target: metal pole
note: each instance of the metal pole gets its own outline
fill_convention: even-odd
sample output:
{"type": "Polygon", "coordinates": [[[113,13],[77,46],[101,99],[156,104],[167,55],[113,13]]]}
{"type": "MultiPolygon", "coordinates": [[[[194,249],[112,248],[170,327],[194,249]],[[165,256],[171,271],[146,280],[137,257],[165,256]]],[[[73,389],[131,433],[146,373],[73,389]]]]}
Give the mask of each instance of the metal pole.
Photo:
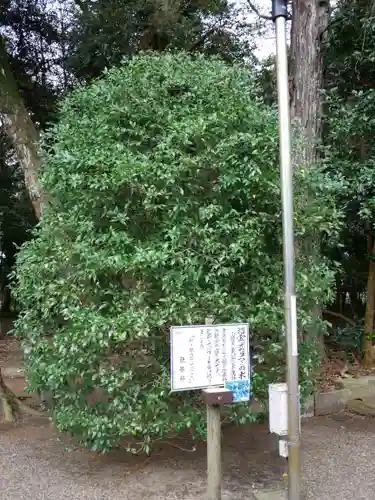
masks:
{"type": "Polygon", "coordinates": [[[277,64],[277,77],[279,120],[280,159],[282,202],[284,273],[285,301],[285,316],[287,355],[288,414],[288,500],[300,500],[301,496],[300,451],[300,415],[298,369],[298,346],[297,335],[294,251],[293,206],[293,174],[291,160],[291,132],[289,102],[289,88],[286,32],[287,0],[272,0],[272,13],[276,28],[277,64]]]}

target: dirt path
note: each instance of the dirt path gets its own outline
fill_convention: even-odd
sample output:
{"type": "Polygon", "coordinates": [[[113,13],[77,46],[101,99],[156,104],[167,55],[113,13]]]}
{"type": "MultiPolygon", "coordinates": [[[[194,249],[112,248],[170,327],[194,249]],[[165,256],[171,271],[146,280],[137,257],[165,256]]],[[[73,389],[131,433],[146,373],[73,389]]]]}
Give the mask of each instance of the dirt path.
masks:
{"type": "MultiPolygon", "coordinates": [[[[168,445],[159,448],[151,460],[132,458],[119,452],[101,456],[82,450],[68,451],[67,442],[60,442],[47,422],[34,420],[26,422],[20,426],[0,426],[0,500],[7,500],[77,500],[178,500],[204,500],[205,486],[205,449],[203,443],[199,444],[195,453],[187,453],[168,445]]],[[[307,420],[303,428],[303,468],[308,500],[370,500],[375,498],[375,421],[353,416],[340,416],[307,420]]],[[[285,481],[282,477],[287,465],[278,457],[277,442],[274,436],[269,436],[265,425],[255,424],[244,427],[225,430],[224,440],[224,491],[223,500],[253,500],[253,491],[265,487],[282,487],[285,481]]],[[[185,447],[192,443],[178,443],[185,447]]]]}
{"type": "MultiPolygon", "coordinates": [[[[205,490],[205,448],[203,443],[198,444],[196,453],[189,453],[178,449],[170,445],[165,445],[156,450],[155,456],[149,460],[133,458],[119,452],[103,456],[85,451],[69,451],[64,443],[57,440],[49,425],[44,422],[34,420],[17,427],[12,426],[0,427],[0,463],[2,472],[0,476],[0,500],[42,499],[57,500],[67,499],[146,500],[203,499],[205,490]]],[[[268,435],[266,426],[258,426],[252,430],[248,427],[245,434],[241,428],[231,429],[225,438],[224,481],[227,494],[223,496],[223,500],[235,497],[249,500],[249,489],[282,482],[282,475],[285,470],[285,463],[278,459],[274,438],[268,435]],[[267,451],[262,450],[266,443],[267,451]]],[[[176,442],[173,444],[188,448],[192,443],[176,442]]]]}

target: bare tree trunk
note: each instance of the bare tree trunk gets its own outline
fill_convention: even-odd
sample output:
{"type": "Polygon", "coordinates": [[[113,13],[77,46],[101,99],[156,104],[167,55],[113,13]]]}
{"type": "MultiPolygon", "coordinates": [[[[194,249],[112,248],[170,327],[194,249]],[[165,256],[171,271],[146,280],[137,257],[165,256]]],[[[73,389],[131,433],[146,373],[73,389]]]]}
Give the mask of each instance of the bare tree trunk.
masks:
{"type": "MultiPolygon", "coordinates": [[[[39,219],[41,212],[41,195],[39,186],[37,180],[37,173],[40,166],[39,139],[37,130],[29,115],[22,99],[18,91],[18,87],[8,62],[8,57],[4,41],[0,34],[0,120],[2,125],[14,148],[24,174],[24,179],[36,217],[39,219]]],[[[7,388],[2,376],[0,367],[0,417],[8,421],[13,421],[15,413],[21,411],[31,414],[40,414],[37,411],[30,408],[18,401],[14,394],[7,388]]]]}
{"type": "Polygon", "coordinates": [[[329,20],[329,2],[316,0],[293,0],[293,8],[291,38],[291,62],[290,66],[291,82],[291,115],[298,128],[298,131],[301,135],[301,147],[295,151],[295,160],[297,164],[309,166],[316,161],[317,153],[317,147],[320,142],[322,118],[322,98],[321,91],[324,87],[323,74],[324,67],[323,62],[323,44],[329,20]]]}
{"type": "Polygon", "coordinates": [[[15,414],[18,410],[16,399],[13,394],[6,386],[3,379],[2,375],[0,370],[0,419],[4,420],[7,422],[13,422],[15,419],[15,414]]]}
{"type": "Polygon", "coordinates": [[[41,198],[39,186],[37,180],[37,173],[40,166],[39,143],[38,133],[35,126],[30,117],[18,90],[16,81],[12,73],[8,62],[8,58],[4,41],[0,35],[0,118],[6,133],[12,143],[17,155],[24,174],[25,185],[28,191],[37,218],[40,218],[41,206],[41,198]]]}
{"type": "MultiPolygon", "coordinates": [[[[291,53],[290,62],[290,81],[291,115],[293,122],[293,162],[294,168],[303,168],[307,170],[317,161],[318,149],[321,140],[322,118],[322,96],[321,91],[324,85],[323,76],[323,43],[329,20],[329,0],[293,0],[292,5],[291,53]]],[[[297,252],[297,256],[301,254],[313,260],[319,258],[320,242],[318,236],[311,235],[309,239],[301,244],[297,252]]],[[[321,304],[312,304],[313,325],[308,333],[309,338],[317,339],[319,332],[317,327],[318,321],[322,314],[321,304]]],[[[308,204],[310,195],[306,192],[306,198],[308,204]]]]}
{"type": "Polygon", "coordinates": [[[5,383],[2,376],[2,375],[0,370],[0,421],[4,420],[7,422],[15,422],[15,415],[21,413],[26,414],[32,416],[40,416],[41,412],[37,411],[25,404],[18,400],[16,396],[8,388],[5,383]]]}

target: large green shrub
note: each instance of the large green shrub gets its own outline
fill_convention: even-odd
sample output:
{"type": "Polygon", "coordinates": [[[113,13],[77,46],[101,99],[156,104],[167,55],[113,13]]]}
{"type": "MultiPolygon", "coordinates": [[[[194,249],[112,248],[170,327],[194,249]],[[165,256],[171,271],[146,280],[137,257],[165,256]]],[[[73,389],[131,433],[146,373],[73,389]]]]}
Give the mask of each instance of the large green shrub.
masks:
{"type": "MultiPolygon", "coordinates": [[[[108,72],[104,78],[73,92],[60,108],[60,119],[45,142],[44,167],[41,182],[49,201],[34,240],[25,245],[19,255],[15,293],[24,308],[16,330],[24,338],[31,389],[53,390],[55,401],[54,416],[59,429],[75,433],[94,448],[106,449],[117,444],[122,436],[134,436],[134,448],[140,445],[147,449],[153,440],[190,427],[196,436],[205,431],[199,396],[193,392],[176,395],[169,392],[169,325],[202,323],[207,315],[214,314],[219,322],[247,321],[251,322],[255,369],[253,389],[257,395],[265,394],[266,381],[284,377],[282,256],[280,184],[278,164],[277,114],[260,100],[249,68],[183,54],[141,55],[108,72]],[[86,396],[95,390],[98,397],[86,396]]],[[[331,205],[329,187],[318,168],[308,173],[297,170],[296,228],[301,239],[313,233],[332,235],[338,219],[331,205]],[[306,188],[315,196],[316,206],[309,202],[309,213],[304,212],[306,188]]],[[[299,258],[298,287],[301,332],[310,320],[309,308],[315,301],[324,302],[330,295],[333,274],[324,261],[312,268],[306,259],[299,258]]],[[[305,346],[302,383],[307,386],[315,358],[305,346]]],[[[248,417],[247,406],[234,407],[228,418],[243,421],[248,417]]]]}

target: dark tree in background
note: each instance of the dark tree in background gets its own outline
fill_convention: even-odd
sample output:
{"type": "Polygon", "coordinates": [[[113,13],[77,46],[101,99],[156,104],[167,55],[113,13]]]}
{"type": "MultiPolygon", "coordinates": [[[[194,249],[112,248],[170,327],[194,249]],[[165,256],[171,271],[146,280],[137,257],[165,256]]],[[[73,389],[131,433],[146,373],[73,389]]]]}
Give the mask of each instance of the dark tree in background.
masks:
{"type": "Polygon", "coordinates": [[[346,334],[360,351],[364,352],[364,361],[366,366],[372,366],[374,359],[374,314],[375,292],[375,213],[374,208],[375,186],[375,118],[375,65],[375,2],[367,0],[345,0],[338,2],[332,16],[325,59],[327,92],[326,97],[324,141],[332,160],[332,175],[343,175],[347,187],[338,193],[338,201],[345,210],[346,223],[340,239],[340,244],[329,256],[341,263],[341,271],[337,276],[337,292],[333,310],[342,315],[356,321],[357,327],[349,329],[346,334]]]}
{"type": "Polygon", "coordinates": [[[30,236],[30,230],[35,223],[35,216],[32,209],[27,192],[25,189],[22,177],[22,172],[19,166],[12,156],[12,150],[6,135],[0,135],[0,247],[1,251],[0,258],[0,293],[1,309],[8,312],[10,303],[9,286],[9,274],[15,264],[15,260],[18,249],[30,236]]]}
{"type": "Polygon", "coordinates": [[[101,75],[104,69],[119,64],[123,57],[130,57],[140,51],[161,51],[178,49],[209,54],[218,54],[229,62],[249,55],[250,49],[247,33],[236,28],[233,9],[227,0],[195,0],[191,1],[173,0],[81,0],[75,2],[73,18],[70,35],[71,44],[67,65],[77,78],[90,79],[101,75]]]}

